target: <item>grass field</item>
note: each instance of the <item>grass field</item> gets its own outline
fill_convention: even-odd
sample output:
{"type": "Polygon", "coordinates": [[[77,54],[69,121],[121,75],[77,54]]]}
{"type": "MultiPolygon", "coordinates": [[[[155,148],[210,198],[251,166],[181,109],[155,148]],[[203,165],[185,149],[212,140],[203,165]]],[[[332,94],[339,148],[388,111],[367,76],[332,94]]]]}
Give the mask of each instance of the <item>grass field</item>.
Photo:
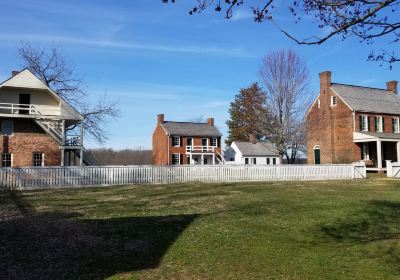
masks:
{"type": "Polygon", "coordinates": [[[400,181],[375,179],[347,181],[210,184],[149,185],[0,193],[0,278],[11,279],[258,279],[400,279],[400,181]]]}

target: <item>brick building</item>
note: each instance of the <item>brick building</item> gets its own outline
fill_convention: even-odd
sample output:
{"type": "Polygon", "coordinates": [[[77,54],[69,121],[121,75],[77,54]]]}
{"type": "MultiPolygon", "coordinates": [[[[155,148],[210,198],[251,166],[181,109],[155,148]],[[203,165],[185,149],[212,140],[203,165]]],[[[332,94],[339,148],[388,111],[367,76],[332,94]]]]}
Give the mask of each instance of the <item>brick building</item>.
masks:
{"type": "Polygon", "coordinates": [[[1,161],[0,166],[7,167],[40,166],[75,165],[85,164],[82,131],[83,116],[62,99],[28,70],[24,70],[20,72],[13,71],[11,77],[0,84],[0,149],[1,161]],[[74,130],[70,130],[71,127],[78,127],[74,130]]]}
{"type": "Polygon", "coordinates": [[[209,118],[206,123],[182,122],[164,121],[164,114],[159,114],[156,128],[153,134],[153,164],[158,165],[206,164],[213,164],[222,163],[223,159],[221,155],[221,134],[214,124],[214,118],[209,118]]]}
{"type": "Polygon", "coordinates": [[[342,163],[348,163],[361,160],[365,161],[369,170],[384,171],[386,160],[400,161],[400,97],[398,96],[397,81],[388,81],[386,89],[382,89],[334,83],[331,80],[331,72],[327,71],[320,73],[320,93],[306,115],[307,135],[307,158],[309,164],[342,163]]]}

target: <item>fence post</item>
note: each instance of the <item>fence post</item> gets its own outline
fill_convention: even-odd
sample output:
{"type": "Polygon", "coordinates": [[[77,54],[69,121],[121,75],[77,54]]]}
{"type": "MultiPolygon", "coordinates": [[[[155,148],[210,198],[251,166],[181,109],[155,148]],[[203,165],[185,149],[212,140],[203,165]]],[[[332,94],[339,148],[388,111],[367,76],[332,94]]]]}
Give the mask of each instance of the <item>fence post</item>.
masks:
{"type": "Polygon", "coordinates": [[[386,160],[387,176],[387,177],[392,178],[393,176],[393,170],[392,161],[390,160],[386,160]]]}

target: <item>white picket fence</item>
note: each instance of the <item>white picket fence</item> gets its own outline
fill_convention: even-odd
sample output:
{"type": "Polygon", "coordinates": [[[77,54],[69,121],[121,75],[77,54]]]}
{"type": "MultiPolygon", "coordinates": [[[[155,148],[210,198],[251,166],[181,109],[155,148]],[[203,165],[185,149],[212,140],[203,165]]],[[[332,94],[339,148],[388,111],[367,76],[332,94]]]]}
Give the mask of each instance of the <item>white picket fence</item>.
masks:
{"type": "Polygon", "coordinates": [[[166,166],[100,166],[78,167],[41,167],[19,168],[0,168],[0,184],[3,188],[22,189],[34,189],[56,187],[69,187],[124,184],[186,182],[194,181],[211,182],[267,181],[284,180],[313,180],[346,179],[365,178],[366,170],[363,164],[356,163],[347,165],[279,165],[273,166],[251,165],[226,165],[166,166]]]}
{"type": "Polygon", "coordinates": [[[400,178],[400,163],[398,162],[396,162],[386,161],[387,175],[387,177],[392,178],[400,178]]]}

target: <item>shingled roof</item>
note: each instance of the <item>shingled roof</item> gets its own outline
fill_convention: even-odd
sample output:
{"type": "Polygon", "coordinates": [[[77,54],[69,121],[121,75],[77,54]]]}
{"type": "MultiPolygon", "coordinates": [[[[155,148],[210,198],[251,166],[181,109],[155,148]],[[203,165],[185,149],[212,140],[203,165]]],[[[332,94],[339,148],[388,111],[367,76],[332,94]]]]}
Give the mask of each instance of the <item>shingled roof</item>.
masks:
{"type": "Polygon", "coordinates": [[[245,156],[279,156],[279,154],[277,150],[273,144],[272,143],[262,142],[253,143],[251,142],[238,141],[234,141],[235,144],[238,148],[244,157],[245,156]]]}
{"type": "Polygon", "coordinates": [[[181,122],[167,121],[161,124],[166,131],[169,135],[182,136],[206,137],[221,137],[222,135],[218,129],[213,125],[206,123],[181,122]]]}
{"type": "Polygon", "coordinates": [[[393,92],[386,89],[382,89],[365,87],[349,85],[342,84],[332,83],[331,88],[339,97],[343,99],[346,104],[353,110],[359,112],[387,113],[388,114],[400,114],[400,96],[399,96],[393,92]]]}

